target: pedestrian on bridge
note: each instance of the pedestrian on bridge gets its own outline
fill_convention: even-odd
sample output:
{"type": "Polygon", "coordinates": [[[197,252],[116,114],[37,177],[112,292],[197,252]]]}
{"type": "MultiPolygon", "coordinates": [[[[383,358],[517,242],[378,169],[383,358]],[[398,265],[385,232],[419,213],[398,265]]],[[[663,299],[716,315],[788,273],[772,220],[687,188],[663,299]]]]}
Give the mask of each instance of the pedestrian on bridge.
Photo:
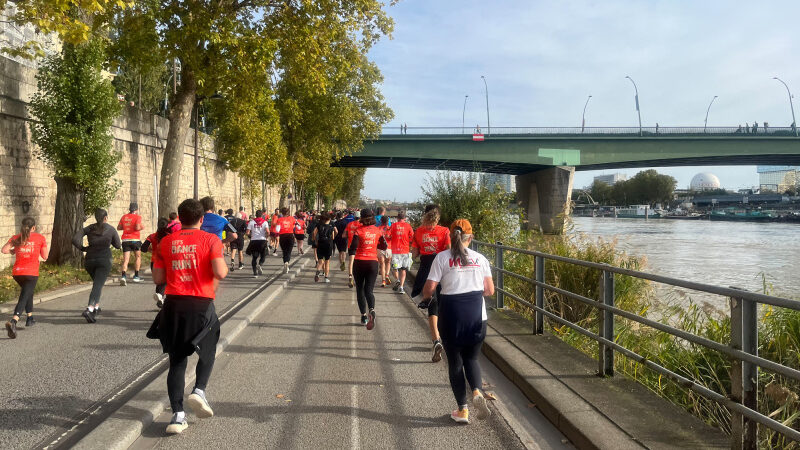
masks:
{"type": "Polygon", "coordinates": [[[482,380],[478,359],[487,328],[487,315],[483,296],[492,296],[495,290],[489,262],[485,257],[469,248],[473,235],[471,224],[465,219],[458,219],[451,224],[450,231],[451,249],[437,254],[432,264],[424,287],[423,296],[426,300],[432,298],[438,286],[442,286],[439,296],[439,316],[438,327],[447,357],[450,382],[458,407],[451,414],[451,419],[459,423],[469,423],[469,412],[467,398],[466,381],[472,389],[472,403],[478,419],[486,419],[490,414],[486,400],[481,392],[482,380]]]}
{"type": "Polygon", "coordinates": [[[47,244],[44,236],[36,232],[36,223],[32,217],[25,217],[22,221],[20,233],[10,238],[1,250],[3,254],[15,254],[15,259],[12,269],[12,277],[21,289],[17,306],[16,306],[11,320],[5,324],[9,339],[16,339],[17,335],[16,324],[25,311],[26,315],[26,328],[34,325],[35,321],[33,317],[33,296],[39,275],[39,265],[40,259],[47,259],[47,244]]]}
{"type": "Polygon", "coordinates": [[[147,335],[160,340],[163,351],[169,355],[169,369],[167,377],[167,388],[173,415],[166,430],[167,434],[179,434],[188,427],[183,406],[185,375],[189,356],[197,351],[199,357],[196,369],[196,382],[187,402],[199,419],[213,416],[213,412],[206,398],[205,390],[213,368],[217,344],[220,334],[220,326],[214,305],[215,291],[220,281],[228,275],[228,267],[224,258],[222,241],[215,235],[201,230],[205,210],[198,200],[188,199],[179,204],[178,212],[182,227],[181,231],[165,236],[160,242],[154,257],[153,279],[155,283],[166,283],[166,300],[163,308],[152,325],[147,335]]]}

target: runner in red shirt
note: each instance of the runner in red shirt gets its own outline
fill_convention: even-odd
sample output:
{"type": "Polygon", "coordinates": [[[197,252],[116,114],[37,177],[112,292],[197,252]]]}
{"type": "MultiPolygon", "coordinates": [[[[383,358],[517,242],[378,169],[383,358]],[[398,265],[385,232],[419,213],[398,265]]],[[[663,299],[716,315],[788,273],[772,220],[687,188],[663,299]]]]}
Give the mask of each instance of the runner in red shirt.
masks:
{"type": "Polygon", "coordinates": [[[389,218],[387,215],[383,215],[380,222],[377,226],[384,240],[379,243],[378,253],[379,269],[381,280],[381,287],[385,287],[392,284],[389,275],[391,269],[391,264],[392,252],[390,246],[391,235],[390,233],[389,218]]]}
{"type": "Polygon", "coordinates": [[[124,287],[127,283],[126,274],[131,252],[135,253],[135,271],[133,281],[138,283],[142,281],[139,274],[141,263],[141,247],[140,232],[143,228],[142,219],[138,212],[138,204],[132,201],[129,206],[129,214],[123,215],[116,229],[122,231],[121,239],[122,243],[123,258],[122,263],[122,272],[120,280],[120,285],[124,287]]]}
{"type": "Polygon", "coordinates": [[[288,207],[283,207],[280,211],[282,215],[277,221],[277,225],[275,228],[279,236],[279,244],[282,250],[284,266],[284,273],[288,273],[292,250],[296,239],[294,234],[295,232],[296,218],[291,215],[288,207]]]}
{"type": "Polygon", "coordinates": [[[405,294],[404,285],[407,273],[412,264],[412,259],[410,251],[410,243],[414,236],[413,228],[406,221],[406,215],[405,211],[399,211],[397,218],[397,222],[390,227],[390,239],[392,254],[392,264],[395,274],[396,282],[393,288],[398,294],[405,294]]]}
{"type": "Polygon", "coordinates": [[[374,214],[371,209],[363,209],[361,213],[360,222],[362,226],[355,230],[349,247],[350,263],[350,275],[355,284],[358,303],[361,314],[361,323],[366,325],[367,330],[373,330],[375,323],[375,301],[373,290],[378,274],[378,246],[381,236],[381,232],[375,225],[374,214]]]}
{"type": "MultiPolygon", "coordinates": [[[[347,240],[347,248],[349,249],[354,235],[356,230],[362,226],[360,219],[360,212],[356,211],[355,216],[355,220],[347,224],[344,231],[345,237],[347,240]]],[[[352,264],[349,270],[350,275],[349,279],[348,284],[351,289],[354,285],[352,274],[352,264]]]]}
{"type": "Polygon", "coordinates": [[[24,310],[26,314],[26,328],[36,323],[33,317],[33,296],[39,275],[39,259],[47,259],[47,246],[45,237],[36,232],[35,220],[31,217],[25,217],[22,221],[20,234],[13,236],[2,248],[2,254],[15,254],[15,260],[12,270],[12,277],[19,285],[21,289],[20,295],[11,320],[5,324],[9,338],[14,339],[18,336],[16,326],[24,310]]]}
{"type": "Polygon", "coordinates": [[[212,371],[220,329],[214,305],[215,292],[219,282],[227,276],[228,268],[224,260],[222,243],[216,235],[200,230],[205,211],[201,203],[193,199],[187,199],[180,204],[178,211],[183,230],[166,236],[159,242],[154,261],[153,278],[156,284],[166,283],[166,303],[148,332],[149,337],[157,335],[161,342],[163,351],[169,354],[169,368],[167,386],[173,417],[166,430],[170,434],[179,434],[188,427],[183,406],[184,383],[188,356],[197,351],[198,357],[195,386],[187,401],[190,407],[199,418],[212,417],[213,413],[204,392],[212,371]]]}
{"type": "Polygon", "coordinates": [[[280,218],[279,209],[275,209],[274,213],[269,220],[270,226],[270,245],[272,248],[273,256],[277,255],[278,242],[279,234],[276,230],[278,219],[280,218]]]}
{"type": "Polygon", "coordinates": [[[306,227],[306,223],[305,214],[301,211],[297,211],[295,215],[296,221],[294,227],[294,231],[295,239],[297,243],[298,250],[299,256],[304,254],[303,248],[303,244],[305,237],[306,227]]]}
{"type": "MultiPolygon", "coordinates": [[[[142,251],[147,253],[149,250],[154,257],[158,252],[158,243],[165,237],[171,233],[168,220],[165,218],[160,218],[157,223],[157,231],[148,236],[142,246],[142,251]]],[[[165,296],[166,283],[156,285],[154,296],[156,303],[156,305],[159,309],[163,307],[165,296]]],[[[152,270],[154,266],[153,258],[150,265],[152,270]]]]}
{"type": "Polygon", "coordinates": [[[433,341],[433,352],[432,361],[437,362],[441,360],[443,348],[438,330],[438,301],[435,296],[431,302],[422,302],[422,292],[433,262],[438,253],[450,248],[450,231],[445,227],[439,226],[440,212],[438,205],[431,204],[426,206],[422,221],[422,225],[416,230],[412,244],[412,255],[420,257],[420,266],[416,276],[411,296],[418,303],[421,309],[428,308],[430,333],[433,341]]]}

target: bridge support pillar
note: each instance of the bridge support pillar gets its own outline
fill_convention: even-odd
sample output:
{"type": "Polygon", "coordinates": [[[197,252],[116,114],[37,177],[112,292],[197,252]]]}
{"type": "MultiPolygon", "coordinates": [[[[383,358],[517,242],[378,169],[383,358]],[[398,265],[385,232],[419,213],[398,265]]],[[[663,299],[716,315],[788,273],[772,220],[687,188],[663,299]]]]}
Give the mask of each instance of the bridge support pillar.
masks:
{"type": "Polygon", "coordinates": [[[516,182],[518,201],[520,205],[526,211],[526,216],[523,222],[523,227],[532,230],[539,230],[546,234],[560,234],[564,232],[565,218],[571,198],[575,168],[559,166],[534,172],[516,177],[516,182]]]}

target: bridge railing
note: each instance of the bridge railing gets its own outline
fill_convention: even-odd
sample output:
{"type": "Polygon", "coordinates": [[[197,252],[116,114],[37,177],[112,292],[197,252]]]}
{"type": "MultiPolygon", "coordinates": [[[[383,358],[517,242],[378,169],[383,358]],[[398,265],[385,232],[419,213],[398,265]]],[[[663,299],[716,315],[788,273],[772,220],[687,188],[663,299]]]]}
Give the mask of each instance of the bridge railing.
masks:
{"type": "MultiPolygon", "coordinates": [[[[491,129],[470,127],[410,127],[406,128],[398,127],[384,127],[381,134],[434,135],[470,135],[474,134],[495,135],[523,135],[560,136],[574,136],[578,135],[591,136],[604,136],[608,135],[623,136],[640,136],[640,127],[491,127],[491,129]]],[[[642,127],[641,135],[650,137],[664,135],[668,136],[685,135],[695,136],[700,135],[729,135],[746,137],[782,136],[793,137],[797,134],[794,127],[760,127],[755,130],[737,126],[729,127],[702,127],[687,126],[683,127],[642,127]]]]}
{"type": "Polygon", "coordinates": [[[800,442],[800,432],[759,412],[757,406],[758,373],[761,368],[800,382],[800,370],[758,356],[758,308],[760,304],[800,311],[800,301],[678,279],[591,262],[502,245],[473,241],[473,250],[487,249],[495,276],[497,308],[503,308],[506,296],[534,311],[533,334],[544,334],[545,318],[567,327],[597,342],[599,347],[598,372],[599,376],[613,376],[615,351],[674,381],[680,386],[726,407],[732,415],[732,448],[757,449],[757,424],[761,424],[789,438],[800,442]],[[615,307],[615,275],[624,275],[663,284],[728,297],[731,309],[731,325],[730,342],[726,345],[615,307]],[[710,389],[618,344],[616,338],[615,315],[726,355],[732,362],[731,377],[732,391],[729,397],[710,389]],[[548,261],[572,264],[598,270],[600,274],[600,300],[592,299],[548,284],[545,278],[545,266],[548,261]],[[548,310],[545,301],[545,290],[583,303],[597,310],[599,322],[597,334],[548,310]],[[534,257],[533,278],[505,270],[504,256],[510,252],[534,257]],[[534,287],[534,302],[522,298],[505,287],[505,276],[517,279],[534,287]]]}

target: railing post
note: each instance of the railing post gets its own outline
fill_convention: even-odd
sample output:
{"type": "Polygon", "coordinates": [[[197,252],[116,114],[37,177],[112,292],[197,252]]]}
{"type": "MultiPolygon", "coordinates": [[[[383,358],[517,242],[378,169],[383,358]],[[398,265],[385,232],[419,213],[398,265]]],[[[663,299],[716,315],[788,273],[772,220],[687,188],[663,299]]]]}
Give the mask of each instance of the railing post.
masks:
{"type": "Polygon", "coordinates": [[[499,288],[496,292],[496,309],[504,309],[504,293],[500,290],[504,288],[504,275],[502,270],[504,270],[503,251],[501,242],[497,241],[496,244],[497,245],[495,259],[495,266],[499,269],[497,272],[496,287],[499,288]]]}
{"type": "MultiPolygon", "coordinates": [[[[614,352],[613,348],[602,343],[599,343],[598,364],[598,374],[601,376],[614,376],[614,352]]],[[[604,310],[599,310],[599,318],[598,331],[601,337],[611,341],[615,341],[615,336],[614,315],[612,311],[604,310]]],[[[601,301],[605,305],[614,307],[615,303],[614,272],[602,271],[601,283],[602,295],[601,301]]]]}
{"type": "MultiPolygon", "coordinates": [[[[544,258],[540,256],[535,256],[535,280],[540,283],[545,283],[545,275],[544,258]]],[[[540,335],[543,334],[544,328],[544,315],[539,311],[535,311],[535,327],[534,334],[540,335]]],[[[539,308],[544,309],[544,289],[538,285],[535,288],[535,305],[539,308]]]]}
{"type": "MultiPolygon", "coordinates": [[[[758,352],[757,309],[756,302],[731,296],[730,300],[731,312],[731,347],[757,356],[758,352]]],[[[730,399],[750,409],[757,410],[757,397],[758,367],[752,363],[733,359],[732,363],[731,376],[732,390],[730,399]]],[[[731,423],[731,449],[757,449],[757,423],[744,417],[740,413],[732,412],[731,423]]]]}

